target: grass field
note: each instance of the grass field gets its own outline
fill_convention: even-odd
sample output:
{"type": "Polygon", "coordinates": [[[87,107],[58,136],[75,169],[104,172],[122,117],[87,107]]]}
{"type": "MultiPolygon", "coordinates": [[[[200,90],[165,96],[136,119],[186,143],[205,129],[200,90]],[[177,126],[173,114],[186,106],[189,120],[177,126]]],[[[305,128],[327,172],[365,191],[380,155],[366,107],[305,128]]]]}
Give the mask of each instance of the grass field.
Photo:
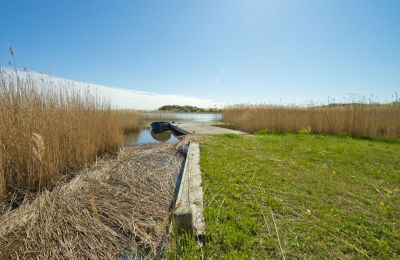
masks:
{"type": "Polygon", "coordinates": [[[236,136],[232,135],[203,137],[201,144],[201,163],[205,204],[206,240],[202,251],[192,242],[183,238],[177,252],[183,257],[230,258],[353,258],[399,258],[400,251],[400,144],[396,142],[386,142],[306,134],[288,134],[276,135],[261,134],[252,136],[236,136]]]}

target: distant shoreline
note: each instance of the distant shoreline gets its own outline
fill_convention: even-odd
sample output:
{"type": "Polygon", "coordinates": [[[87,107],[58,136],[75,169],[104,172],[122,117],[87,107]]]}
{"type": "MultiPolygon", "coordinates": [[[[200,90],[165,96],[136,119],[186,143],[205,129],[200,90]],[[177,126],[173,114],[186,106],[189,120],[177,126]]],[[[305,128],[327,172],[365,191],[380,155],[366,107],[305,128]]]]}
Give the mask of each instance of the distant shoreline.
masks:
{"type": "Polygon", "coordinates": [[[202,112],[186,112],[182,111],[164,110],[163,111],[157,110],[137,110],[138,112],[143,113],[155,113],[166,114],[170,113],[183,114],[215,114],[222,113],[222,111],[218,111],[202,112]]]}

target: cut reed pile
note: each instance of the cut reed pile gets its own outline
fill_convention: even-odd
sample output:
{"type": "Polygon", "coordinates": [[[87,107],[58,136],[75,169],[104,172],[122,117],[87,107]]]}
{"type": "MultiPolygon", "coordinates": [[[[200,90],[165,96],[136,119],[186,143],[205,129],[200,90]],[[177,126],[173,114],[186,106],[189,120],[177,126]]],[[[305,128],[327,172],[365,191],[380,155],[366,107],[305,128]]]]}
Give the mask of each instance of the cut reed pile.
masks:
{"type": "Polygon", "coordinates": [[[223,111],[223,122],[236,129],[247,132],[255,132],[261,130],[266,130],[274,132],[296,132],[304,130],[310,132],[323,134],[346,135],[369,137],[383,137],[396,138],[400,137],[400,102],[395,102],[391,104],[350,104],[308,107],[290,106],[258,105],[237,105],[225,108],[223,111]]]}
{"type": "Polygon", "coordinates": [[[160,254],[164,245],[169,221],[169,214],[174,196],[175,182],[183,160],[183,156],[176,152],[179,148],[172,143],[162,145],[155,145],[127,147],[120,151],[117,158],[99,161],[93,166],[77,175],[73,180],[50,191],[42,192],[33,202],[24,202],[20,207],[0,216],[0,258],[59,259],[110,259],[121,258],[125,259],[152,258],[160,254]]]}
{"type": "Polygon", "coordinates": [[[5,71],[0,68],[0,201],[5,197],[6,193],[18,193],[22,195],[27,191],[35,192],[51,186],[60,179],[63,174],[80,169],[89,163],[94,161],[100,154],[117,152],[123,140],[123,128],[127,127],[136,128],[141,117],[136,111],[112,111],[110,102],[97,96],[88,89],[78,89],[69,83],[62,84],[47,80],[43,80],[39,82],[28,77],[20,78],[16,71],[5,71]],[[130,119],[130,125],[126,123],[130,119]]]}

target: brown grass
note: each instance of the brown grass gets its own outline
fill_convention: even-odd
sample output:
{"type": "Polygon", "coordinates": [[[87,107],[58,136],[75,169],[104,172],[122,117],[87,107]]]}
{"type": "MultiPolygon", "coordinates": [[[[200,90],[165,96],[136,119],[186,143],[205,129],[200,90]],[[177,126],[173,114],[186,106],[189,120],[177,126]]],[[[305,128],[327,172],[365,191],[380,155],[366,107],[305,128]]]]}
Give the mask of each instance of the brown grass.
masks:
{"type": "Polygon", "coordinates": [[[113,111],[109,102],[95,95],[88,90],[77,89],[71,84],[63,85],[50,81],[37,82],[29,77],[20,78],[16,71],[12,72],[0,69],[0,202],[7,192],[18,192],[22,194],[26,191],[36,192],[45,188],[52,187],[60,178],[63,174],[80,169],[95,160],[97,156],[106,153],[115,153],[123,142],[123,131],[125,127],[133,128],[138,127],[141,117],[136,111],[113,111]]]}
{"type": "Polygon", "coordinates": [[[357,104],[335,105],[311,107],[289,106],[259,105],[236,105],[224,109],[223,114],[223,122],[233,127],[233,128],[247,132],[255,132],[261,130],[266,130],[274,132],[290,132],[307,131],[320,134],[347,135],[369,137],[383,137],[396,138],[400,137],[400,102],[395,102],[391,104],[357,104]]]}
{"type": "Polygon", "coordinates": [[[118,156],[99,160],[89,168],[84,170],[68,183],[61,183],[51,191],[44,191],[31,201],[25,201],[17,208],[13,210],[5,210],[0,216],[0,259],[150,259],[159,258],[165,245],[176,180],[184,157],[177,152],[184,142],[176,144],[167,144],[125,147],[119,151],[118,156]]]}

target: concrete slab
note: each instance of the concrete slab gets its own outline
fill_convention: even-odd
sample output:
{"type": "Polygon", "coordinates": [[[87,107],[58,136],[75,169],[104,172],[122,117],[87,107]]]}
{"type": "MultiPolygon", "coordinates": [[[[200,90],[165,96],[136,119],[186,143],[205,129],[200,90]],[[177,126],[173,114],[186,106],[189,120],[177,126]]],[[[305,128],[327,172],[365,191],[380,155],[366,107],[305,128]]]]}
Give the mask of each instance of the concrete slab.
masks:
{"type": "Polygon", "coordinates": [[[248,134],[240,131],[234,130],[233,130],[216,126],[215,127],[216,122],[177,122],[176,125],[181,128],[196,134],[234,134],[245,135],[248,134]]]}

